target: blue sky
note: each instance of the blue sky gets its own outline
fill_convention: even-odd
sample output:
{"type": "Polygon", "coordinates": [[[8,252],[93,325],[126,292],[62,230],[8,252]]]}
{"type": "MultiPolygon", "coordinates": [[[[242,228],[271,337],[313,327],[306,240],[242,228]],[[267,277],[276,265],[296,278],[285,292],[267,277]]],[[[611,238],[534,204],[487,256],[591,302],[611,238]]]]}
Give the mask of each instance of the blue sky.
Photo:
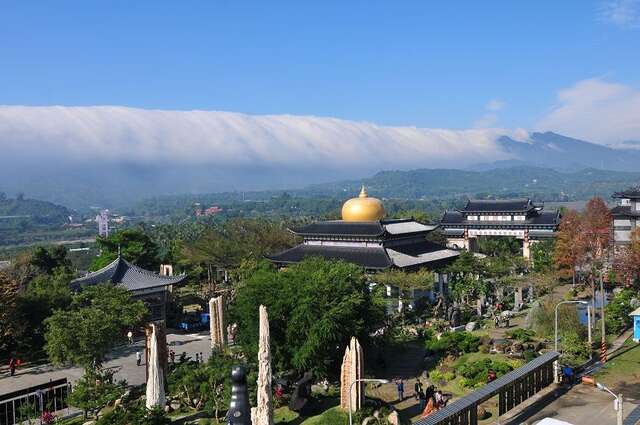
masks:
{"type": "Polygon", "coordinates": [[[255,114],[286,114],[328,116],[386,124],[446,128],[470,128],[484,120],[492,126],[533,128],[557,102],[558,93],[584,80],[597,78],[635,90],[640,86],[640,34],[637,1],[515,1],[417,2],[324,1],[315,2],[287,1],[172,1],[46,2],[4,1],[0,18],[0,105],[119,105],[144,108],[225,110],[255,114]]]}

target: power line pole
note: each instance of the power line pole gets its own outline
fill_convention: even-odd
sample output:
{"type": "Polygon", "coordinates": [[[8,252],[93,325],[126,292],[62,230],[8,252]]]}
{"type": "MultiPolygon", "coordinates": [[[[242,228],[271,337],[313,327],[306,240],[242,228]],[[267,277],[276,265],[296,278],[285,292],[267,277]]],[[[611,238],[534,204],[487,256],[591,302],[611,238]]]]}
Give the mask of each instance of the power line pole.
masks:
{"type": "Polygon", "coordinates": [[[604,363],[607,361],[607,344],[606,339],[605,316],[605,297],[603,283],[603,272],[601,272],[600,277],[601,315],[601,335],[602,333],[601,342],[601,362],[604,363]]]}

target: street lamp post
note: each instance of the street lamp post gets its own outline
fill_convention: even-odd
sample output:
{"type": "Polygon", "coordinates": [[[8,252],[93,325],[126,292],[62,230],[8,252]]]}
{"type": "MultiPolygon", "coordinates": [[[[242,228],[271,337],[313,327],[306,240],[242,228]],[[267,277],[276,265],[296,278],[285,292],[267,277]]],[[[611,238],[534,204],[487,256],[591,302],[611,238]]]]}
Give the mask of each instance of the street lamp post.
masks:
{"type": "Polygon", "coordinates": [[[617,418],[616,425],[623,425],[623,395],[621,394],[616,395],[616,394],[612,392],[609,388],[600,383],[596,383],[596,385],[599,390],[608,392],[615,398],[614,405],[614,410],[616,410],[617,418]]]}
{"type": "MultiPolygon", "coordinates": [[[[588,302],[579,300],[568,300],[566,301],[562,301],[555,306],[555,323],[554,346],[554,350],[558,353],[558,307],[563,304],[578,304],[587,305],[587,308],[589,308],[588,302]]],[[[557,359],[554,363],[554,380],[557,384],[559,381],[559,363],[557,359]]],[[[588,319],[590,319],[589,309],[588,311],[588,319]]],[[[591,323],[587,323],[590,330],[591,323]]],[[[589,329],[589,339],[591,333],[589,329]]]]}
{"type": "Polygon", "coordinates": [[[349,409],[349,425],[353,425],[352,418],[352,405],[351,401],[352,397],[351,397],[353,385],[360,382],[365,382],[363,383],[372,382],[376,382],[382,384],[386,384],[390,382],[389,380],[385,379],[365,378],[361,378],[363,379],[357,379],[352,382],[349,387],[349,401],[348,405],[349,409]]]}

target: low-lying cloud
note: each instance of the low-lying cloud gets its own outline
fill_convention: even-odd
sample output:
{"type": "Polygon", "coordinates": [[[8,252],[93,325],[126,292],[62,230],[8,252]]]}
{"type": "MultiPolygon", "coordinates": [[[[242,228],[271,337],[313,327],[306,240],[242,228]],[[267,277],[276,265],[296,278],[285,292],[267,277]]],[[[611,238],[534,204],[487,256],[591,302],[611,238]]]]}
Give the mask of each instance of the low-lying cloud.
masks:
{"type": "Polygon", "coordinates": [[[367,164],[372,169],[432,167],[473,164],[509,158],[496,145],[495,140],[503,134],[520,139],[528,137],[524,130],[482,129],[456,130],[380,126],[372,123],[311,116],[275,115],[256,116],[230,112],[150,110],[110,106],[88,107],[60,107],[0,106],[0,145],[4,153],[0,162],[12,162],[19,158],[71,162],[99,161],[156,164],[166,163],[223,165],[228,166],[360,166],[367,164]]]}
{"type": "Polygon", "coordinates": [[[595,143],[606,144],[618,144],[631,140],[640,140],[640,89],[622,84],[610,82],[600,78],[581,80],[571,87],[560,91],[557,96],[557,105],[536,126],[541,130],[550,130],[595,143]]]}

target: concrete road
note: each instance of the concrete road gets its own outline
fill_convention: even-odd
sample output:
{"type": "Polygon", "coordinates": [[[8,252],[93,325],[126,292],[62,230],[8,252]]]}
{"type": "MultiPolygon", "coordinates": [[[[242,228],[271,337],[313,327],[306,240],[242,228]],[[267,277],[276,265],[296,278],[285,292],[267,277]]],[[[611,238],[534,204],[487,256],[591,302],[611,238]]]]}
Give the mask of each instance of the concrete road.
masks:
{"type": "MultiPolygon", "coordinates": [[[[17,369],[15,377],[9,376],[8,369],[0,377],[0,395],[44,383],[57,379],[66,378],[73,382],[82,377],[83,369],[75,367],[57,368],[48,363],[44,365],[17,369]]],[[[130,385],[138,385],[144,383],[145,377],[144,354],[144,341],[140,340],[131,345],[119,347],[110,354],[103,367],[108,368],[115,368],[117,371],[115,375],[116,380],[125,379],[130,385]],[[135,352],[139,350],[143,357],[143,364],[137,367],[135,352]]],[[[202,352],[206,361],[209,357],[211,352],[210,345],[210,340],[208,332],[197,334],[167,334],[168,347],[176,353],[176,359],[183,352],[195,360],[195,353],[202,352]]]]}
{"type": "MultiPolygon", "coordinates": [[[[557,389],[551,392],[523,410],[520,414],[512,418],[496,422],[497,424],[510,425],[534,425],[544,418],[552,418],[562,420],[575,425],[603,425],[616,424],[616,413],[613,406],[613,397],[609,393],[598,391],[593,387],[582,384],[578,384],[569,390],[557,389]]],[[[630,418],[632,412],[636,409],[638,401],[631,399],[625,400],[624,417],[631,419],[627,423],[635,425],[635,421],[630,418]]],[[[638,410],[632,416],[637,418],[638,410]]]]}

